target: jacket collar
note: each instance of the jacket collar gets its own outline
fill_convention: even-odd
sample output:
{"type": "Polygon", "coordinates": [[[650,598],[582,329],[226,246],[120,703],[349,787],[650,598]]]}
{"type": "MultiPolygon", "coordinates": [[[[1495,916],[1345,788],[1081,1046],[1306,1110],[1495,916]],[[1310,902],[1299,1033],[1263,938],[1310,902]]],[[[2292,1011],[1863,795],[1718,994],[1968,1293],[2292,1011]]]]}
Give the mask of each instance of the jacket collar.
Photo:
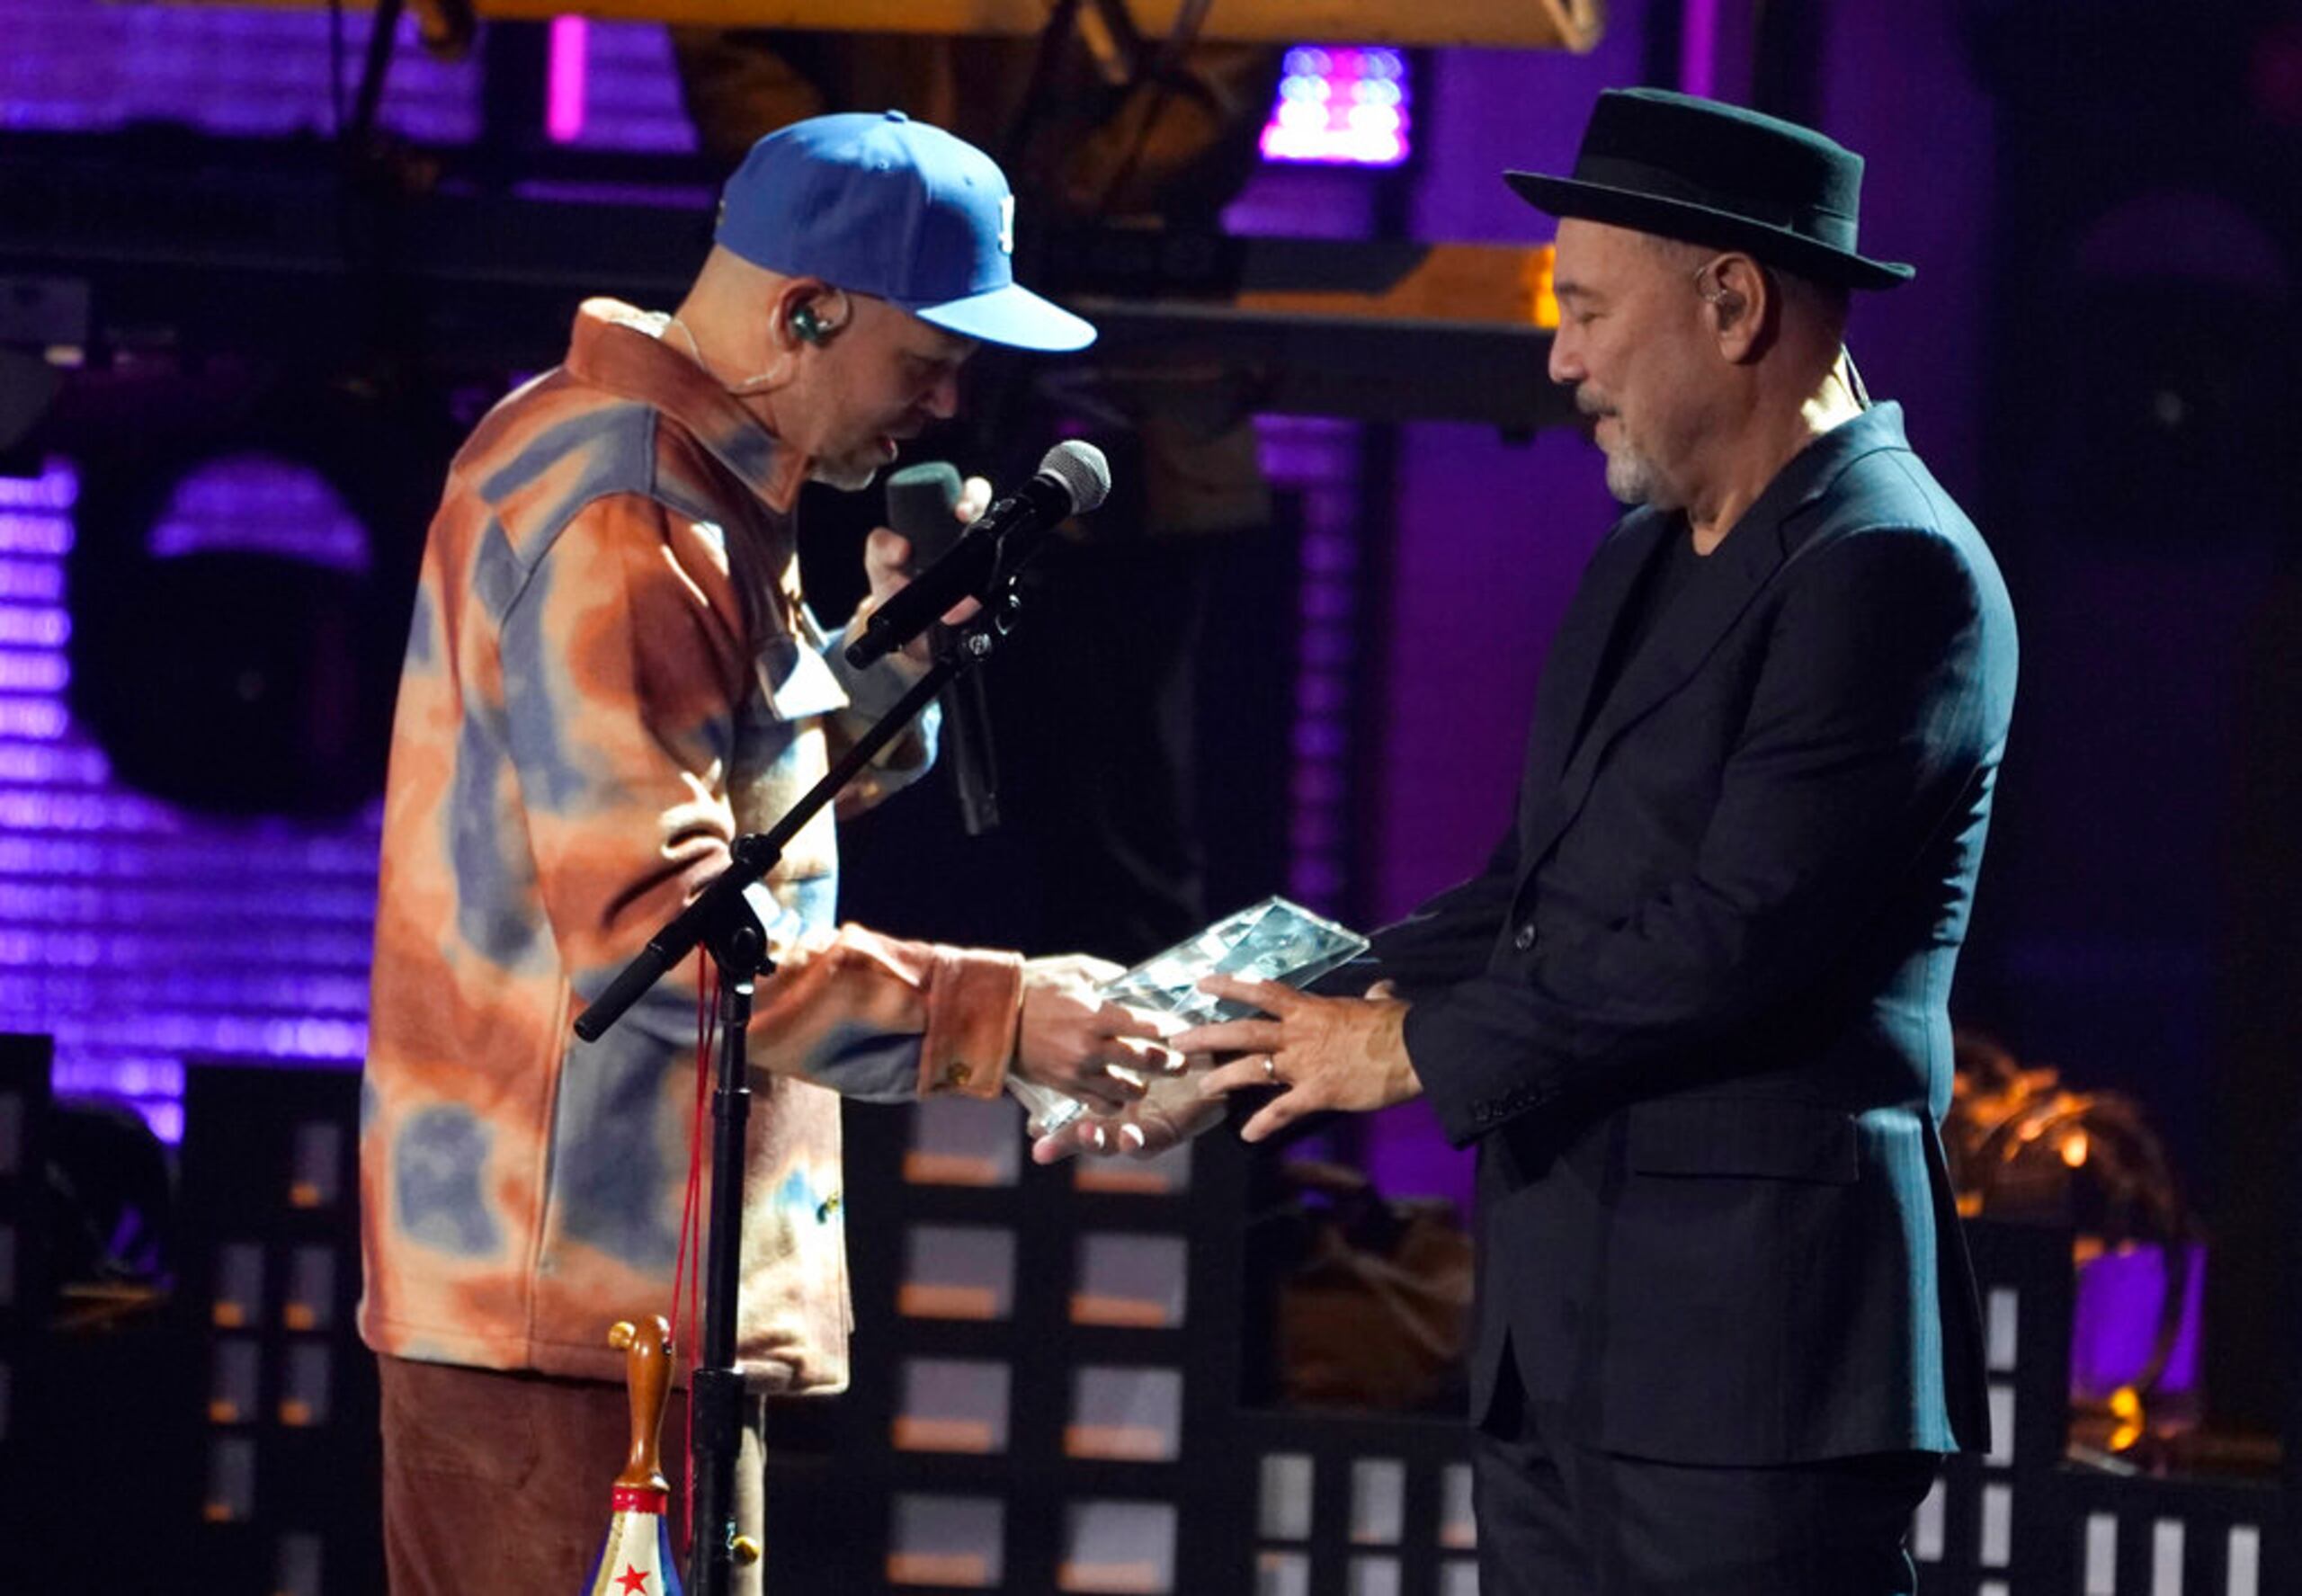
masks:
{"type": "Polygon", "coordinates": [[[1769,567],[1790,548],[1784,536],[1800,511],[1827,491],[1851,464],[1869,454],[1887,450],[1908,450],[1901,406],[1893,401],[1875,405],[1816,438],[1784,465],[1735,524],[1717,552],[1725,555],[1747,531],[1762,534],[1748,540],[1769,546],[1762,550],[1745,548],[1744,557],[1762,559],[1769,567]]]}
{"type": "Polygon", "coordinates": [[[576,316],[565,368],[576,378],[650,405],[670,416],[772,510],[786,514],[792,509],[804,477],[805,459],[785,445],[676,343],[665,341],[668,316],[643,311],[610,298],[584,300],[576,316]]]}

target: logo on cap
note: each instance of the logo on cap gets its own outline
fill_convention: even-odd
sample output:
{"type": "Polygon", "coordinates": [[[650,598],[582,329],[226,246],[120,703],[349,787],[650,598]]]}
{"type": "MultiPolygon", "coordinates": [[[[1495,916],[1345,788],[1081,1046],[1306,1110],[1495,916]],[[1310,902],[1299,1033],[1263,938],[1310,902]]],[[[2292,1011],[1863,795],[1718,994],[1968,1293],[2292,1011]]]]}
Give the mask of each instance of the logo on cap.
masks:
{"type": "Polygon", "coordinates": [[[998,244],[1001,253],[1010,255],[1013,254],[1015,211],[1016,203],[1015,197],[1011,193],[1001,198],[998,244]]]}

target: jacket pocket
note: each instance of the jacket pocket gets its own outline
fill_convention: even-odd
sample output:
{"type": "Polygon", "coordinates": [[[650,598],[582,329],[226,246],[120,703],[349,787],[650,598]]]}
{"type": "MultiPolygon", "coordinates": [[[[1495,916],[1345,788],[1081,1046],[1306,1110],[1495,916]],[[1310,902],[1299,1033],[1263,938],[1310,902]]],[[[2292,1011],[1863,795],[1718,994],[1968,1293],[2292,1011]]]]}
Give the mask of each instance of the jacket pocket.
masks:
{"type": "Polygon", "coordinates": [[[1831,1184],[1851,1184],[1859,1176],[1858,1142],[1853,1117],[1828,1106],[1789,1100],[1757,1098],[1702,1098],[1639,1103],[1629,1109],[1625,1159],[1631,1172],[1646,1175],[1755,1177],[1831,1184]]]}

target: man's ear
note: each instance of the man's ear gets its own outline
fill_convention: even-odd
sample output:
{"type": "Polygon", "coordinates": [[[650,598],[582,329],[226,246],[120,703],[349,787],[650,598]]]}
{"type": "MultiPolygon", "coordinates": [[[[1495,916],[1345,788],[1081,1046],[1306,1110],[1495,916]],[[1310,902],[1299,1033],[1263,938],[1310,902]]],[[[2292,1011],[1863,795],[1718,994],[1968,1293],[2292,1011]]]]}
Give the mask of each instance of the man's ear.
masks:
{"type": "Polygon", "coordinates": [[[1701,290],[1721,352],[1738,363],[1761,352],[1763,346],[1764,330],[1777,308],[1772,283],[1755,262],[1746,255],[1732,254],[1721,257],[1710,269],[1701,290]]]}
{"type": "Polygon", "coordinates": [[[818,278],[802,277],[787,280],[779,289],[771,303],[771,339],[777,351],[794,352],[802,344],[821,346],[835,334],[845,320],[845,295],[818,278]]]}

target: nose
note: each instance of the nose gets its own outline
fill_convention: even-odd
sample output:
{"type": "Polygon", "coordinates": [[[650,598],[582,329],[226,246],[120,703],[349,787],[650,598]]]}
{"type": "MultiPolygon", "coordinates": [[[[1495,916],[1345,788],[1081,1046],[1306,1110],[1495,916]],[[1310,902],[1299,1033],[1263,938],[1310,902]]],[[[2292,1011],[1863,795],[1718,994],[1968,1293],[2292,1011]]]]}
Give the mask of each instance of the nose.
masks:
{"type": "Polygon", "coordinates": [[[1554,332],[1547,365],[1548,378],[1553,383],[1564,386],[1580,383],[1588,375],[1568,325],[1564,323],[1554,332]]]}
{"type": "Polygon", "coordinates": [[[956,414],[959,404],[959,376],[955,370],[945,370],[939,373],[931,384],[924,397],[924,405],[929,414],[938,420],[949,420],[956,414]]]}

